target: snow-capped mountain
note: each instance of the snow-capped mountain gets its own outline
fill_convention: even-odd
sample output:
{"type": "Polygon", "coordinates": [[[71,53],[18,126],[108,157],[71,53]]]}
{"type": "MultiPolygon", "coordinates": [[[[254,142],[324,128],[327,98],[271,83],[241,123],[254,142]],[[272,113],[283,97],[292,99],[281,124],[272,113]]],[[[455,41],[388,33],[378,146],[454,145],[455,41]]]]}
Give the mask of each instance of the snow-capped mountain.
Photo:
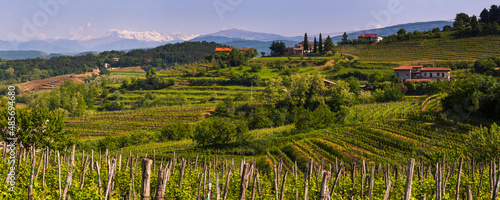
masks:
{"type": "Polygon", "coordinates": [[[192,34],[187,34],[179,33],[167,34],[159,33],[155,31],[143,31],[145,32],[132,31],[124,30],[112,29],[106,33],[104,37],[114,37],[126,39],[130,39],[142,41],[155,42],[161,42],[180,41],[184,41],[192,39],[200,35],[192,34]]]}
{"type": "Polygon", "coordinates": [[[111,29],[101,37],[84,36],[77,40],[65,39],[59,39],[37,40],[22,42],[14,42],[0,41],[0,51],[5,50],[9,51],[14,50],[35,50],[50,53],[73,53],[91,51],[125,50],[141,48],[151,48],[170,43],[181,42],[190,40],[199,36],[196,34],[188,34],[176,32],[171,34],[160,33],[156,31],[134,31],[114,29],[111,29]]]}

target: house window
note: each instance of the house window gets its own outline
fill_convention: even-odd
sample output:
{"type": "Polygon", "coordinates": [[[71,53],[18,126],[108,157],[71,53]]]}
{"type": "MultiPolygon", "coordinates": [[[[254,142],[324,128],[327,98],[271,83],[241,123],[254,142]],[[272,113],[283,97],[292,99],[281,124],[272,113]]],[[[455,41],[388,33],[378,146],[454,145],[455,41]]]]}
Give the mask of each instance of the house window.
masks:
{"type": "Polygon", "coordinates": [[[409,75],[407,72],[406,74],[407,78],[409,75]]]}
{"type": "Polygon", "coordinates": [[[444,73],[442,73],[442,77],[444,77],[444,73]]]}
{"type": "Polygon", "coordinates": [[[399,72],[397,72],[396,75],[397,76],[399,77],[399,72]]]}
{"type": "Polygon", "coordinates": [[[432,77],[432,73],[430,73],[430,77],[432,77]]]}
{"type": "Polygon", "coordinates": [[[427,76],[427,73],[424,73],[424,76],[427,76]]]}

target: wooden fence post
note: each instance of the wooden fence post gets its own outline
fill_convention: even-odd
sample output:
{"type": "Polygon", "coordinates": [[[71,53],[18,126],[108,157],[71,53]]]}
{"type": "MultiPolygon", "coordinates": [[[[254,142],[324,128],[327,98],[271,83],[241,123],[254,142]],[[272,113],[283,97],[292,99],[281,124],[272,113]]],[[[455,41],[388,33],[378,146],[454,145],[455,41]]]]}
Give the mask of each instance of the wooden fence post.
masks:
{"type": "Polygon", "coordinates": [[[411,194],[413,174],[414,172],[414,167],[415,159],[411,158],[409,161],[409,164],[407,172],[407,180],[405,189],[405,193],[404,200],[410,200],[411,194]]]}
{"type": "Polygon", "coordinates": [[[375,168],[375,164],[372,164],[372,166],[370,178],[369,188],[368,192],[368,196],[370,200],[372,199],[372,194],[374,183],[374,178],[375,168]]]}
{"type": "Polygon", "coordinates": [[[456,192],[456,200],[459,200],[460,194],[459,196],[460,187],[461,177],[463,162],[463,157],[460,158],[459,168],[457,181],[456,192]]]}
{"type": "Polygon", "coordinates": [[[149,200],[150,198],[150,188],[151,174],[151,170],[152,160],[147,158],[143,158],[142,165],[142,180],[141,191],[141,195],[140,199],[143,200],[149,200]]]}
{"type": "Polygon", "coordinates": [[[241,177],[240,191],[239,198],[240,200],[244,200],[246,195],[246,191],[248,184],[249,177],[248,177],[250,173],[250,167],[248,163],[240,164],[242,165],[241,169],[242,169],[241,173],[243,173],[240,175],[241,177]]]}
{"type": "MultiPolygon", "coordinates": [[[[158,174],[157,185],[155,197],[155,200],[164,200],[165,196],[164,195],[165,193],[165,189],[167,181],[167,172],[166,170],[162,170],[160,166],[160,168],[158,174]]],[[[183,170],[180,172],[183,173],[183,170]]],[[[180,183],[179,188],[181,185],[180,183]]]]}
{"type": "Polygon", "coordinates": [[[67,192],[68,192],[71,185],[72,177],[74,170],[74,164],[75,164],[74,160],[75,149],[76,145],[73,145],[72,147],[70,159],[70,169],[67,174],[66,183],[63,192],[62,199],[65,200],[66,198],[67,192]]]}
{"type": "Polygon", "coordinates": [[[392,183],[389,179],[386,187],[386,190],[384,195],[383,200],[388,200],[389,198],[391,188],[392,184],[392,183]]]}
{"type": "Polygon", "coordinates": [[[36,148],[35,146],[31,146],[31,166],[30,181],[28,191],[28,198],[29,200],[33,200],[33,194],[34,176],[34,171],[36,163],[36,148]]]}
{"type": "Polygon", "coordinates": [[[326,171],[323,171],[323,173],[322,177],[323,177],[321,185],[320,192],[319,200],[327,200],[329,199],[328,188],[329,175],[331,174],[326,171]]]}
{"type": "Polygon", "coordinates": [[[228,191],[229,183],[231,175],[233,169],[231,167],[228,172],[228,174],[226,180],[225,187],[224,191],[223,200],[226,200],[227,199],[227,195],[228,191]]]}
{"type": "Polygon", "coordinates": [[[105,199],[106,200],[110,199],[110,198],[112,191],[112,185],[113,179],[116,169],[116,158],[112,158],[114,159],[110,159],[110,166],[108,168],[108,182],[106,186],[105,199]]]}

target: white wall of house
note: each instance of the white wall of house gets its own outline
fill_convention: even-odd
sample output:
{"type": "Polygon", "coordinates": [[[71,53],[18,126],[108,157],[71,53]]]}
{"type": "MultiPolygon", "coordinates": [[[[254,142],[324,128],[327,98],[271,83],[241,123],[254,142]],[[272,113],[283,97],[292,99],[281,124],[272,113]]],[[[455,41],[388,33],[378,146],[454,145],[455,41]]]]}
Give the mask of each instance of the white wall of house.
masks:
{"type": "Polygon", "coordinates": [[[394,73],[395,73],[395,77],[402,81],[403,81],[407,79],[411,79],[411,70],[395,70],[394,73]]]}
{"type": "Polygon", "coordinates": [[[436,71],[428,72],[424,71],[422,72],[421,73],[421,77],[424,78],[441,79],[445,79],[450,80],[450,72],[448,71],[436,71]]]}

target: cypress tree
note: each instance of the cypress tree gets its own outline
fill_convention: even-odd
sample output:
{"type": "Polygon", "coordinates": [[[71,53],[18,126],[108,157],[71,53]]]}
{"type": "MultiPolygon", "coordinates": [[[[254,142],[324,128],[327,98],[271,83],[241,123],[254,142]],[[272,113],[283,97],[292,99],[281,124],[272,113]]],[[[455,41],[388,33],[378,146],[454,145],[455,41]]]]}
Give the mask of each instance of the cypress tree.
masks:
{"type": "Polygon", "coordinates": [[[304,38],[303,44],[304,50],[304,54],[308,49],[309,51],[308,40],[307,33],[305,33],[304,38]]]}
{"type": "Polygon", "coordinates": [[[315,36],[314,39],[314,44],[313,53],[316,53],[317,51],[317,41],[315,36]]]}
{"type": "Polygon", "coordinates": [[[319,45],[318,43],[319,47],[319,53],[321,53],[322,55],[323,51],[323,49],[322,36],[320,32],[319,37],[319,45]]]}

